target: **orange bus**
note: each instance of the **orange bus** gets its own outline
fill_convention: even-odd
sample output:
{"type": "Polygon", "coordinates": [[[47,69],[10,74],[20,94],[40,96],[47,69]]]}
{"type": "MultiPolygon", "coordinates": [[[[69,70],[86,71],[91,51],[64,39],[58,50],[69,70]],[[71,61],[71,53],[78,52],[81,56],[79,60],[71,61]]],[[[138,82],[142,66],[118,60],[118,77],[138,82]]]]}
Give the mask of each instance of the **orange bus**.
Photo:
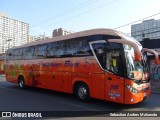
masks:
{"type": "Polygon", "coordinates": [[[42,88],[63,92],[74,94],[81,100],[84,101],[89,100],[89,98],[93,98],[125,104],[134,104],[142,101],[149,96],[151,91],[150,86],[149,71],[146,54],[148,52],[155,54],[155,61],[157,65],[159,61],[158,55],[155,51],[147,49],[143,49],[140,43],[132,38],[118,31],[110,29],[92,29],[94,30],[89,30],[56,37],[26,44],[24,45],[9,49],[7,52],[6,61],[6,81],[19,84],[20,89],[28,86],[42,88]]]}

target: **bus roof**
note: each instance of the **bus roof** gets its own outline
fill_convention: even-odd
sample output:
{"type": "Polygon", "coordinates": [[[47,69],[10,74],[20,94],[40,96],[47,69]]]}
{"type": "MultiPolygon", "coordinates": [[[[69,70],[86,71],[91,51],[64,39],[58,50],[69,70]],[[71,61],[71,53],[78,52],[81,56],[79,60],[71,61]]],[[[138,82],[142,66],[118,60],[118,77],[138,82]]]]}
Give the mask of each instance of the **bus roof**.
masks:
{"type": "Polygon", "coordinates": [[[37,45],[45,43],[49,43],[54,41],[58,41],[70,39],[75,38],[87,36],[91,35],[102,34],[117,36],[121,36],[122,37],[121,35],[122,33],[116,30],[112,29],[100,28],[102,29],[93,29],[79,32],[73,33],[66,35],[59,36],[51,38],[47,38],[37,41],[36,41],[29,43],[19,46],[17,46],[10,49],[14,49],[26,47],[30,46],[37,45]]]}

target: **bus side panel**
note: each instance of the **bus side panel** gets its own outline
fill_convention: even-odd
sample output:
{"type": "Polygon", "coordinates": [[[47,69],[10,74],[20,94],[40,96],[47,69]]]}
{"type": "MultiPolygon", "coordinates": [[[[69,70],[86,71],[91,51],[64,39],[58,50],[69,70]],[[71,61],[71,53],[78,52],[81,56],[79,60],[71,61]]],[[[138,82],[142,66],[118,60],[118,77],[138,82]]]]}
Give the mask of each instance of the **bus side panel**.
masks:
{"type": "Polygon", "coordinates": [[[35,78],[35,77],[32,64],[33,62],[33,60],[24,60],[22,64],[23,74],[23,76],[25,80],[25,85],[32,86],[32,79],[35,78]]]}
{"type": "Polygon", "coordinates": [[[11,82],[12,78],[11,73],[11,68],[10,61],[8,62],[7,60],[6,64],[6,68],[5,72],[6,76],[6,80],[9,82],[11,82]]]}
{"type": "Polygon", "coordinates": [[[61,91],[62,87],[62,84],[63,72],[54,72],[53,75],[53,82],[52,87],[53,85],[53,90],[60,91],[61,91]]]}
{"type": "Polygon", "coordinates": [[[26,74],[27,78],[26,76],[27,79],[25,79],[26,83],[30,86],[36,87],[50,89],[48,88],[47,87],[47,82],[49,82],[51,78],[51,70],[50,66],[45,66],[44,63],[48,62],[47,60],[40,59],[36,60],[30,60],[30,62],[25,61],[28,62],[25,65],[25,66],[27,70],[26,74]]]}
{"type": "Polygon", "coordinates": [[[26,60],[22,60],[21,66],[23,73],[22,71],[22,76],[23,76],[25,81],[25,85],[30,86],[32,86],[32,80],[31,82],[33,74],[33,70],[30,64],[32,64],[32,61],[34,60],[28,60],[30,61],[26,60]]]}
{"type": "Polygon", "coordinates": [[[52,78],[52,72],[50,71],[40,71],[40,81],[39,79],[40,83],[40,87],[42,88],[51,89],[52,91],[53,87],[51,83],[50,85],[52,78]]]}
{"type": "Polygon", "coordinates": [[[51,67],[49,63],[51,63],[51,60],[49,59],[39,59],[38,61],[37,59],[37,63],[35,60],[34,65],[37,66],[34,70],[35,71],[39,71],[39,74],[37,75],[38,83],[39,81],[38,87],[49,89],[48,86],[48,84],[46,83],[50,82],[52,76],[52,72],[51,67]]]}
{"type": "Polygon", "coordinates": [[[12,73],[12,78],[13,82],[19,83],[18,82],[18,78],[21,74],[24,78],[23,71],[24,71],[22,65],[23,65],[23,61],[19,60],[21,61],[15,62],[14,61],[14,65],[12,73]]]}
{"type": "Polygon", "coordinates": [[[60,91],[65,92],[71,93],[71,88],[70,90],[71,86],[70,88],[71,84],[71,73],[68,72],[64,72],[63,75],[62,86],[62,90],[60,91]]]}
{"type": "Polygon", "coordinates": [[[17,62],[13,61],[11,63],[11,67],[10,65],[11,69],[10,73],[12,80],[11,78],[11,82],[16,83],[18,82],[17,79],[18,74],[19,76],[18,70],[18,66],[17,62]]]}
{"type": "Polygon", "coordinates": [[[92,85],[91,90],[91,97],[100,99],[104,99],[105,95],[104,97],[105,94],[104,91],[105,93],[105,86],[104,82],[105,84],[104,80],[105,81],[104,77],[104,73],[94,73],[92,74],[92,78],[91,87],[92,85]]]}
{"type": "Polygon", "coordinates": [[[114,74],[107,72],[106,73],[106,79],[105,77],[106,83],[105,82],[106,86],[106,89],[105,87],[106,91],[105,94],[106,98],[104,98],[108,101],[111,101],[124,104],[124,100],[125,96],[124,91],[124,86],[125,80],[124,78],[114,74]]]}

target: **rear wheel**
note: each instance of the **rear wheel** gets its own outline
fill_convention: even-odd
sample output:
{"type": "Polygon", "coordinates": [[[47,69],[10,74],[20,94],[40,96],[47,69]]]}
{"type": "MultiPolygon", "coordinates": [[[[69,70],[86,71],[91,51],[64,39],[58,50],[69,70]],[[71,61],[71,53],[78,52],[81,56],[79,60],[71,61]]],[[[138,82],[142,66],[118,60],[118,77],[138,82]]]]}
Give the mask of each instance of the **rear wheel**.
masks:
{"type": "Polygon", "coordinates": [[[76,86],[75,93],[78,99],[82,101],[89,101],[90,98],[88,86],[86,84],[82,83],[81,83],[77,85],[76,86]]]}
{"type": "Polygon", "coordinates": [[[22,90],[25,86],[24,79],[23,77],[19,77],[19,86],[22,90]]]}

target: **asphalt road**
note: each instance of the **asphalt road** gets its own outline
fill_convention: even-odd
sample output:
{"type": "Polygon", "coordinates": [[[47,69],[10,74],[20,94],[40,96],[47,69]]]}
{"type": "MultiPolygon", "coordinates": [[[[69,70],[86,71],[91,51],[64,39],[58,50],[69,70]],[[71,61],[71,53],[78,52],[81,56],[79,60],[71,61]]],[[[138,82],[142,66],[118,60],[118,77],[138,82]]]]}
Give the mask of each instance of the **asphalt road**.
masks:
{"type": "Polygon", "coordinates": [[[133,105],[123,105],[104,101],[92,99],[91,101],[87,103],[78,101],[73,95],[62,93],[52,91],[43,89],[33,88],[28,87],[25,89],[20,89],[17,84],[13,84],[5,81],[5,76],[1,75],[0,76],[0,111],[55,111],[55,115],[56,114],[57,114],[56,112],[59,111],[58,114],[64,114],[67,112],[74,114],[81,113],[85,113],[90,112],[90,114],[87,114],[86,117],[88,116],[92,117],[93,116],[99,116],[99,112],[94,112],[97,111],[103,111],[107,113],[111,111],[115,111],[119,112],[124,111],[160,111],[160,95],[158,94],[151,94],[150,98],[149,98],[144,102],[133,105]]]}

